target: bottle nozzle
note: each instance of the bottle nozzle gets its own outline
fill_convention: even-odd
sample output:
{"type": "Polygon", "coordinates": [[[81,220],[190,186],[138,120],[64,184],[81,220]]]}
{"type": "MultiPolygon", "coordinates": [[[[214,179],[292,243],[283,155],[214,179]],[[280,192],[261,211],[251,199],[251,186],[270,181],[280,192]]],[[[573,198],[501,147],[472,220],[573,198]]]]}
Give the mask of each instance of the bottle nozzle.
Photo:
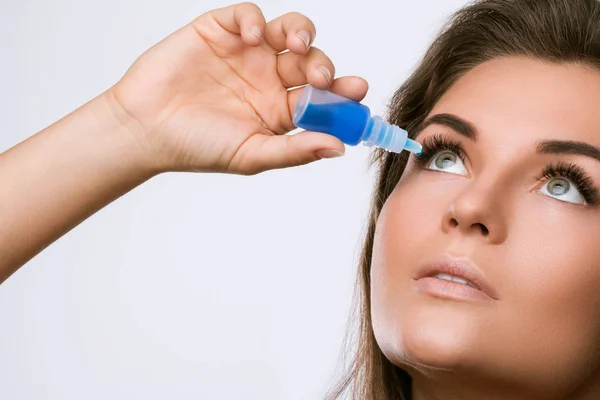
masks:
{"type": "Polygon", "coordinates": [[[374,116],[365,133],[364,142],[365,146],[375,146],[392,152],[399,153],[403,150],[406,150],[414,153],[420,156],[422,149],[421,144],[413,140],[408,138],[408,132],[395,125],[386,123],[380,116],[374,116]]]}
{"type": "Polygon", "coordinates": [[[418,142],[414,140],[408,138],[404,147],[406,151],[407,150],[419,156],[422,154],[422,145],[418,142]]]}

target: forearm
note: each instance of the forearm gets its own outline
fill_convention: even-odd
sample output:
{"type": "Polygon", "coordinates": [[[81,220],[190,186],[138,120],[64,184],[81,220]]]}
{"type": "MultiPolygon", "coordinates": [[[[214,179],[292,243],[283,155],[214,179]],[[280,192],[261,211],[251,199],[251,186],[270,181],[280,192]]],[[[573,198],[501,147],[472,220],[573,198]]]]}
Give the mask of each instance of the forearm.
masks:
{"type": "Polygon", "coordinates": [[[101,95],[54,124],[0,155],[0,262],[0,283],[42,250],[98,210],[152,177],[158,172],[149,166],[138,143],[126,125],[116,116],[106,95],[101,95]]]}

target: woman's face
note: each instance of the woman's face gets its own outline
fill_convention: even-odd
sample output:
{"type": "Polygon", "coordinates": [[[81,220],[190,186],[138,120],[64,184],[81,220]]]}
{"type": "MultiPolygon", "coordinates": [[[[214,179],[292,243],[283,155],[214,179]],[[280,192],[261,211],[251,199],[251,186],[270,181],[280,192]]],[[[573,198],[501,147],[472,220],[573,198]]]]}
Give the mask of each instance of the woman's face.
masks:
{"type": "Polygon", "coordinates": [[[371,270],[372,315],[375,337],[386,357],[412,374],[414,387],[424,391],[444,390],[446,394],[457,393],[488,399],[496,389],[506,397],[512,387],[516,392],[560,396],[599,380],[596,375],[600,362],[600,204],[600,119],[600,71],[576,65],[556,65],[519,58],[498,58],[478,66],[462,77],[439,101],[428,117],[446,113],[421,130],[416,139],[425,145],[424,159],[411,158],[402,179],[384,205],[377,223],[371,270]],[[445,265],[477,270],[490,287],[484,291],[438,278],[414,279],[420,272],[434,276],[445,265]],[[482,390],[490,395],[481,397],[482,390]]]}

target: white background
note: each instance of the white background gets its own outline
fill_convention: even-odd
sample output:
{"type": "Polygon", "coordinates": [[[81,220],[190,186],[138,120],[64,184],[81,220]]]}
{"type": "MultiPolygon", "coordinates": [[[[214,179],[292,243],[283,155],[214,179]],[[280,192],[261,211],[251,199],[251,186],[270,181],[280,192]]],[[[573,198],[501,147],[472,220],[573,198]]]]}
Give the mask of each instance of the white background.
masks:
{"type": "MultiPolygon", "coordinates": [[[[334,378],[347,320],[375,171],[368,169],[369,148],[347,146],[346,157],[246,177],[211,174],[170,174],[159,176],[106,207],[52,245],[0,286],[0,399],[321,399],[334,378]]],[[[212,0],[53,0],[0,0],[0,151],[4,151],[62,117],[113,85],[142,52],[201,13],[234,3],[212,0]]],[[[325,51],[336,64],[337,75],[359,75],[367,79],[371,88],[364,102],[376,114],[384,114],[391,95],[408,75],[447,16],[466,2],[461,0],[413,1],[371,0],[367,2],[259,0],[268,21],[291,10],[306,14],[315,22],[318,33],[315,45],[325,51]]]]}

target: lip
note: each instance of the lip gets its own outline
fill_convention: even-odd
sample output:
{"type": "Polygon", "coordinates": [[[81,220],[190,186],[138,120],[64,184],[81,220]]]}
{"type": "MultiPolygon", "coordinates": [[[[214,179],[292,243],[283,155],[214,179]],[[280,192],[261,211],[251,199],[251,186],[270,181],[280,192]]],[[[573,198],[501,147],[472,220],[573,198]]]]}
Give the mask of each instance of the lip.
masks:
{"type": "Polygon", "coordinates": [[[425,265],[418,270],[413,277],[418,287],[424,291],[434,295],[438,294],[444,297],[458,297],[464,299],[476,299],[499,300],[499,296],[497,292],[491,284],[487,282],[482,273],[475,264],[465,257],[455,257],[445,256],[425,265]],[[464,279],[473,284],[476,288],[459,283],[444,280],[434,277],[438,274],[449,274],[464,279]]]}

